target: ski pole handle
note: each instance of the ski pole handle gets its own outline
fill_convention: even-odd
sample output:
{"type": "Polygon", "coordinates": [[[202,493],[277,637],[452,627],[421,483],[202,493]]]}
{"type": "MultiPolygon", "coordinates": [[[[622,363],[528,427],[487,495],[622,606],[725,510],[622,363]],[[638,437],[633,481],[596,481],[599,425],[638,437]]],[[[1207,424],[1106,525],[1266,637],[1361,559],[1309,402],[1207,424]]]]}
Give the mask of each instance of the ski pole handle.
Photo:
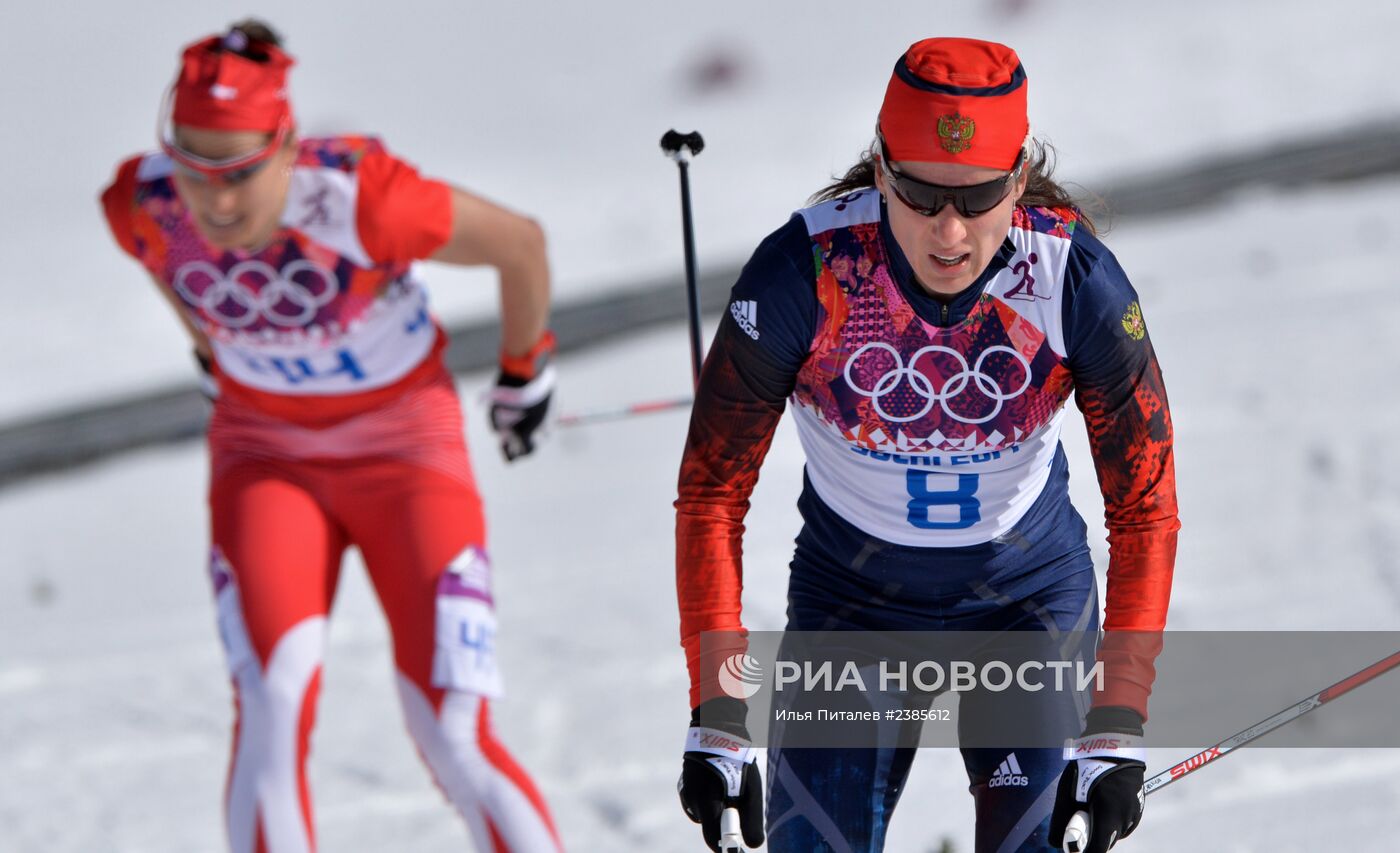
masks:
{"type": "Polygon", "coordinates": [[[676,130],[672,129],[666,132],[661,139],[660,144],[664,152],[671,156],[679,159],[685,156],[682,151],[688,149],[691,156],[697,155],[704,149],[704,141],[698,130],[683,134],[676,130]]]}
{"type": "Polygon", "coordinates": [[[726,808],[721,814],[719,848],[720,853],[746,853],[741,834],[740,817],[736,808],[726,808]]]}
{"type": "Polygon", "coordinates": [[[1083,811],[1078,811],[1071,817],[1066,827],[1063,838],[1063,853],[1082,853],[1087,849],[1089,840],[1088,827],[1088,814],[1083,811]]]}

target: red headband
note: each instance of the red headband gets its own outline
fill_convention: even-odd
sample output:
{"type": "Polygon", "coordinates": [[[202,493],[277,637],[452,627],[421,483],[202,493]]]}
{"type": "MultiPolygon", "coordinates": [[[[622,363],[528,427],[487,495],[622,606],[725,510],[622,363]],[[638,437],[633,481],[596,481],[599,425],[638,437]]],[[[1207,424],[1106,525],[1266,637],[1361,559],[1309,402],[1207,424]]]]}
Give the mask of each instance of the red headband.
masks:
{"type": "Polygon", "coordinates": [[[257,42],[256,49],[266,54],[266,61],[259,61],[242,56],[227,45],[225,36],[212,36],[187,46],[183,53],[181,70],[173,88],[172,120],[176,124],[211,130],[246,130],[282,132],[292,123],[286,84],[287,73],[295,60],[272,44],[257,42]]]}
{"type": "Polygon", "coordinates": [[[1003,45],[980,40],[957,38],[933,38],[914,43],[899,60],[889,83],[878,121],[891,158],[898,162],[948,162],[1004,170],[1011,169],[1028,134],[1026,75],[1014,50],[1003,45]]]}

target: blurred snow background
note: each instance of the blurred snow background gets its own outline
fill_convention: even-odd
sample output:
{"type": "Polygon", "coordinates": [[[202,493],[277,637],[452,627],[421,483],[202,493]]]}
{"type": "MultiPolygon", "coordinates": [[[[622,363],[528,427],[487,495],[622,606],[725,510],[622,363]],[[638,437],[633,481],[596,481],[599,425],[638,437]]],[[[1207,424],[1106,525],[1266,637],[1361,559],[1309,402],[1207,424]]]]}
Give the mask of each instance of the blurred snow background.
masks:
{"type": "MultiPolygon", "coordinates": [[[[566,299],[677,271],[679,244],[674,167],[656,149],[665,128],[701,129],[709,146],[693,168],[698,250],[705,267],[738,262],[834,171],[843,171],[868,142],[893,62],[910,42],[933,33],[998,39],[1017,48],[1029,73],[1032,128],[1060,148],[1063,176],[1087,183],[1282,138],[1327,136],[1364,117],[1400,115],[1400,95],[1385,60],[1400,22],[1400,6],[1362,2],[1184,2],[1131,13],[1109,0],[1063,4],[1032,0],[952,3],[890,2],[859,11],[849,3],[721,0],[698,6],[618,0],[581,4],[422,2],[181,3],[170,0],[54,0],[9,7],[1,73],[0,182],[7,194],[0,210],[6,311],[0,317],[0,364],[15,365],[0,388],[0,422],[63,403],[109,397],[188,376],[186,348],[139,268],[121,255],[107,235],[95,198],[123,157],[154,146],[156,111],[184,43],[253,12],[278,26],[299,63],[291,83],[303,132],[371,131],[422,168],[536,215],[548,229],[560,297],[566,299]]],[[[495,291],[486,275],[439,269],[431,275],[436,302],[449,319],[491,309],[495,291]]]]}
{"type": "MultiPolygon", "coordinates": [[[[1359,2],[1186,2],[1134,12],[1111,2],[886,3],[877,8],[818,2],[667,4],[302,3],[273,5],[57,2],[8,8],[0,63],[3,311],[0,315],[0,422],[188,379],[187,345],[140,269],[112,246],[94,199],[120,159],[153,143],[156,105],[183,43],[250,13],[266,15],[300,61],[292,87],[305,132],[372,131],[421,167],[536,215],[548,229],[559,297],[565,301],[680,271],[675,169],[655,147],[665,128],[701,129],[708,147],[692,167],[700,264],[708,269],[737,262],[868,142],[890,67],[907,44],[927,34],[996,38],[1017,48],[1031,77],[1032,128],[1060,148],[1062,176],[1088,184],[1284,139],[1325,136],[1367,119],[1400,115],[1388,58],[1400,6],[1359,2]]],[[[1400,298],[1394,266],[1396,177],[1334,187],[1253,192],[1185,216],[1119,224],[1106,238],[1138,286],[1172,398],[1184,527],[1170,628],[1394,629],[1400,612],[1400,456],[1394,446],[1400,298]]],[[[0,851],[217,851],[231,705],[205,579],[204,450],[195,444],[134,453],[0,493],[0,851]]],[[[509,692],[497,716],[503,737],[543,786],[569,846],[688,852],[702,847],[672,794],[687,711],[683,660],[676,642],[670,508],[686,417],[677,413],[558,435],[534,458],[508,469],[496,456],[474,398],[489,376],[461,380],[492,530],[509,692]]],[[[398,718],[382,619],[352,555],[337,604],[311,769],[322,850],[460,850],[467,836],[420,766],[398,718]]],[[[1400,825],[1400,751],[1250,750],[1154,797],[1130,849],[1244,851],[1393,850],[1400,825]]],[[[689,381],[684,329],[677,324],[562,360],[561,411],[684,393],[689,381]]],[[[746,620],[753,629],[781,628],[802,455],[786,422],[761,479],[747,535],[746,620]]],[[[971,799],[955,752],[921,753],[892,827],[890,853],[930,853],[945,839],[971,850],[971,799]]],[[[442,315],[456,320],[494,311],[494,284],[487,274],[432,267],[425,272],[442,315]]],[[[1080,425],[1068,419],[1075,502],[1092,525],[1102,512],[1080,425]]],[[[1221,737],[1253,721],[1222,721],[1221,737]]]]}

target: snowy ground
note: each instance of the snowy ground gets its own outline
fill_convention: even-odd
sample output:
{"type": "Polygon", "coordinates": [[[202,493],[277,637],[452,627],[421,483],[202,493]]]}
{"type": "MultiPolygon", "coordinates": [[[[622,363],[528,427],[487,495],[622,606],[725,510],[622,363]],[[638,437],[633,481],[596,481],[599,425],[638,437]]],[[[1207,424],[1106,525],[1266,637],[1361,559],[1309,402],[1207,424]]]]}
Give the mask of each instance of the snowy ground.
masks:
{"type": "MultiPolygon", "coordinates": [[[[1165,369],[1173,404],[1184,529],[1170,626],[1177,629],[1394,629],[1400,613],[1400,453],[1388,439],[1400,428],[1394,381],[1400,309],[1391,256],[1395,180],[1340,189],[1250,198],[1188,218],[1119,229],[1107,238],[1135,280],[1165,369]]],[[[0,851],[216,851],[230,703],[204,575],[203,450],[192,444],[126,456],[81,472],[46,477],[0,493],[0,540],[7,544],[0,605],[0,851]]],[[[504,738],[540,780],[571,849],[698,850],[698,835],[678,809],[672,789],[687,710],[683,659],[676,641],[670,508],[685,417],[676,413],[555,435],[536,457],[511,468],[497,460],[477,405],[471,404],[470,433],[492,527],[509,694],[497,715],[504,738]]],[[[1393,851],[1400,826],[1400,750],[1249,750],[1155,796],[1131,849],[1238,851],[1393,851]]],[[[335,615],[312,769],[323,850],[461,850],[466,833],[429,783],[398,721],[383,624],[356,559],[350,560],[335,615]]],[[[673,395],[689,381],[683,328],[671,327],[564,360],[559,403],[562,410],[673,395]]],[[[746,621],[755,629],[780,628],[802,454],[786,420],[759,484],[747,540],[746,621]]],[[[920,755],[891,832],[890,853],[928,853],[945,837],[969,851],[971,804],[955,752],[929,750],[920,755]]],[[[1101,515],[1082,430],[1073,416],[1068,437],[1075,501],[1090,521],[1101,515]]],[[[471,375],[461,385],[469,401],[488,379],[471,375]]]]}

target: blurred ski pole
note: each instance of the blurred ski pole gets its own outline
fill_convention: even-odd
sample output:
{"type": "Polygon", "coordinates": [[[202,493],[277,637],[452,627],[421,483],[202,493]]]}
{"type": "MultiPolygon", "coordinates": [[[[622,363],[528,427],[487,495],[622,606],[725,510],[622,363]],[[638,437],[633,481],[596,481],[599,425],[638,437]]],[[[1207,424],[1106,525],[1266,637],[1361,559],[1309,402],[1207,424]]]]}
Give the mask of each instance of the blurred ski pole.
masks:
{"type": "MultiPolygon", "coordinates": [[[[679,173],[687,298],[687,308],[693,385],[697,387],[703,358],[699,303],[688,170],[689,160],[704,149],[704,139],[697,130],[684,134],[671,128],[662,136],[660,143],[662,150],[676,162],[679,173]]],[[[691,397],[646,402],[585,412],[561,415],[555,422],[560,427],[582,426],[677,409],[691,404],[691,397]]]]}
{"type": "Polygon", "coordinates": [[[650,401],[602,409],[564,414],[557,419],[556,425],[562,427],[582,426],[624,419],[637,416],[676,410],[690,406],[694,398],[688,396],[679,398],[650,401]]]}
{"type": "MultiPolygon", "coordinates": [[[[1299,718],[1329,702],[1359,687],[1400,666],[1400,650],[1293,705],[1148,779],[1143,786],[1144,795],[1153,793],[1239,748],[1299,718]]],[[[1082,853],[1088,846],[1088,815],[1082,811],[1072,816],[1066,828],[1063,843],[1064,853],[1082,853]]]]}
{"type": "Polygon", "coordinates": [[[676,162],[679,172],[690,341],[693,380],[697,388],[703,358],[699,312],[700,308],[697,282],[688,168],[690,158],[699,154],[704,149],[704,140],[696,130],[685,135],[671,128],[662,136],[660,143],[662,150],[676,162]]]}

